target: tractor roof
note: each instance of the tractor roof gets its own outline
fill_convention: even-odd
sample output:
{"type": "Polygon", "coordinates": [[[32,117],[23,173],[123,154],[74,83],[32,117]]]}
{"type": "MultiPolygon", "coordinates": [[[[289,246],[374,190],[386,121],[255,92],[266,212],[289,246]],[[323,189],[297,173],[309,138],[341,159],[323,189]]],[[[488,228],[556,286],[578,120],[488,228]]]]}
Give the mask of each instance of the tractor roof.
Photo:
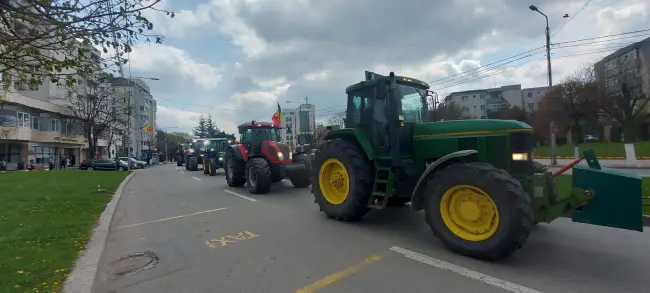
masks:
{"type": "Polygon", "coordinates": [[[255,125],[252,124],[252,122],[248,122],[238,125],[238,128],[243,128],[262,127],[268,127],[279,128],[278,126],[273,123],[269,122],[259,122],[255,121],[255,125]]]}
{"type": "MultiPolygon", "coordinates": [[[[395,76],[396,82],[399,84],[403,84],[413,86],[424,89],[429,89],[430,87],[426,82],[416,79],[408,77],[399,76],[395,76]]],[[[360,82],[349,86],[346,89],[346,93],[363,88],[376,85],[377,81],[380,79],[387,79],[390,77],[384,76],[382,77],[378,77],[374,79],[360,82]]]]}

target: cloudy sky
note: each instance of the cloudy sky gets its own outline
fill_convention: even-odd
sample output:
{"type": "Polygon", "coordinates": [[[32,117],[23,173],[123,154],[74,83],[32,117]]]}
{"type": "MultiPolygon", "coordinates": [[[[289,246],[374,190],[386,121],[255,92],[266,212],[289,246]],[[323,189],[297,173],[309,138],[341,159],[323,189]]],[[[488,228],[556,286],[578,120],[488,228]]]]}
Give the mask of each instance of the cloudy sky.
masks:
{"type": "Polygon", "coordinates": [[[316,105],[319,120],[340,111],[345,103],[344,89],[347,85],[361,81],[367,69],[386,74],[390,71],[428,81],[441,96],[454,91],[514,84],[530,87],[547,85],[545,57],[542,49],[507,60],[507,64],[486,65],[543,46],[545,21],[542,16],[528,9],[528,5],[534,4],[549,17],[553,47],[553,81],[557,82],[582,64],[592,61],[619,47],[650,36],[650,32],[577,42],[573,41],[639,30],[650,29],[650,2],[642,0],[452,0],[448,1],[394,0],[194,0],[176,1],[164,0],[155,7],[177,12],[173,20],[161,13],[149,12],[146,16],[154,23],[155,31],[167,37],[163,45],[140,45],[131,53],[127,75],[160,78],[148,82],[158,103],[158,127],[178,127],[177,131],[190,131],[201,114],[213,116],[220,128],[234,133],[237,124],[253,119],[270,121],[278,101],[284,109],[296,106],[285,102],[299,102],[308,97],[309,102],[316,105]],[[464,75],[457,74],[485,65],[464,75]],[[565,14],[575,17],[569,21],[565,14]]]}

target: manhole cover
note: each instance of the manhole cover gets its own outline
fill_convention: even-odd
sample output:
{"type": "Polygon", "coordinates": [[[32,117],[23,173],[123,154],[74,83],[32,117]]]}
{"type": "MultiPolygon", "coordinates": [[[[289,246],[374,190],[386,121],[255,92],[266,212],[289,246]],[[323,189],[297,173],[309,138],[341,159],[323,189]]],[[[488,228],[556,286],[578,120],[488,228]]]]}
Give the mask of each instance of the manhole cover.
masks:
{"type": "Polygon", "coordinates": [[[143,270],[155,267],[159,260],[158,256],[154,253],[150,251],[135,253],[122,257],[116,261],[109,265],[109,269],[112,275],[128,276],[136,274],[143,270]]]}

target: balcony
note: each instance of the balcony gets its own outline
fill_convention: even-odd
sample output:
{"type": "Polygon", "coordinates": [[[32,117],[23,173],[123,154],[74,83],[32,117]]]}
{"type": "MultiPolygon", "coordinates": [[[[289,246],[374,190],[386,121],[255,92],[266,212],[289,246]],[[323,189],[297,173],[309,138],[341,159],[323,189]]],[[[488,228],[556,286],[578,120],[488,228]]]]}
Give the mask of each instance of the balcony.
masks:
{"type": "MultiPolygon", "coordinates": [[[[33,130],[29,128],[21,127],[0,127],[0,139],[5,140],[11,140],[26,141],[42,143],[65,144],[73,146],[81,146],[86,149],[88,146],[86,139],[81,135],[75,135],[52,131],[43,131],[33,130]]],[[[97,145],[103,147],[108,146],[108,140],[99,138],[97,145]]]]}

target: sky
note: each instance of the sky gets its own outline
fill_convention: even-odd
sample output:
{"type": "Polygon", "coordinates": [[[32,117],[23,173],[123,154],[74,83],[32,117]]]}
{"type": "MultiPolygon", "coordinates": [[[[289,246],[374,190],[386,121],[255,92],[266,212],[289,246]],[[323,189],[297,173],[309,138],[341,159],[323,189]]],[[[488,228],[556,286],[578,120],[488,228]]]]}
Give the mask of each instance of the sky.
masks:
{"type": "Polygon", "coordinates": [[[363,80],[365,69],[386,75],[390,72],[427,81],[441,97],[456,91],[520,84],[524,87],[547,86],[547,73],[544,50],[540,49],[508,60],[509,64],[486,66],[491,63],[544,46],[545,17],[527,8],[531,3],[548,16],[551,30],[553,83],[559,82],[584,64],[595,61],[618,48],[650,36],[649,32],[576,42],[571,41],[650,29],[650,2],[642,0],[491,0],[487,1],[471,0],[428,1],[424,0],[379,1],[375,0],[196,0],[178,1],[162,0],[155,8],[176,12],[173,19],[157,11],[146,11],[145,15],[154,25],[154,32],[166,36],[162,45],[139,44],[129,55],[125,75],[160,79],[147,81],[158,104],[157,125],[160,130],[190,132],[200,115],[211,115],[219,128],[231,133],[236,132],[236,125],[252,120],[270,121],[279,103],[283,109],[294,108],[306,99],[316,106],[318,120],[327,120],[328,116],[341,112],[346,101],[345,87],[363,80]]]}

